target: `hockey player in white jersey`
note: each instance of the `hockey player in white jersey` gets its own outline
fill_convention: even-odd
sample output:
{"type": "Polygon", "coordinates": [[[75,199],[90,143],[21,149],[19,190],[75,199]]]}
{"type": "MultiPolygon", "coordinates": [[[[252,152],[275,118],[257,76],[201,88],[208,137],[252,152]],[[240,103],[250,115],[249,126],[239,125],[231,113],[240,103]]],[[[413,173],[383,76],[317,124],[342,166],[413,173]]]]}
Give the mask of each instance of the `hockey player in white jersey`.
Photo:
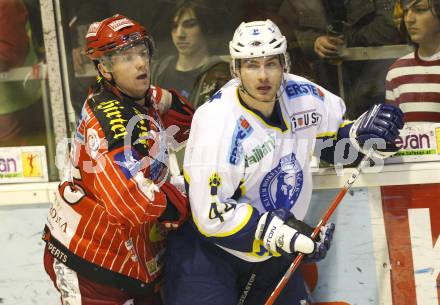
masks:
{"type": "MultiPolygon", "coordinates": [[[[361,152],[366,152],[368,142],[373,138],[388,143],[383,149],[375,148],[375,157],[385,157],[390,150],[395,150],[393,143],[403,125],[403,114],[398,108],[388,105],[376,105],[354,122],[344,121],[345,105],[341,99],[323,88],[301,77],[289,73],[289,61],[286,51],[286,40],[272,20],[243,23],[238,27],[229,46],[232,59],[231,68],[234,78],[197,110],[193,119],[185,154],[184,168],[193,217],[191,222],[169,237],[166,269],[165,298],[166,305],[236,305],[252,270],[257,265],[256,278],[244,304],[263,304],[290,264],[296,252],[303,252],[308,260],[323,260],[329,248],[335,224],[325,225],[317,241],[310,238],[312,228],[302,221],[309,206],[312,189],[312,177],[309,169],[311,156],[314,152],[327,161],[336,161],[335,147],[338,140],[347,139],[361,152]],[[325,149],[316,149],[317,139],[328,139],[325,149]]],[[[275,304],[305,304],[308,300],[301,273],[296,271],[275,304]]]]}

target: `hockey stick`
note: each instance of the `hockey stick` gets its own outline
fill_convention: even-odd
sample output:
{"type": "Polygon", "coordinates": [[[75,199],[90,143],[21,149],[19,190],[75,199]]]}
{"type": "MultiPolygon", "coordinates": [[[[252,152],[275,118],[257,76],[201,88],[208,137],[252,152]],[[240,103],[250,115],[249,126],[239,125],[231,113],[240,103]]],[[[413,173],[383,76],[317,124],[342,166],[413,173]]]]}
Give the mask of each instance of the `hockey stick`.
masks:
{"type": "MultiPolygon", "coordinates": [[[[311,238],[314,240],[319,233],[321,228],[326,224],[345,195],[359,176],[371,157],[373,150],[370,150],[367,155],[364,156],[362,160],[354,170],[351,175],[337,195],[316,227],[313,232],[311,238]]],[[[272,305],[279,295],[293,273],[298,267],[305,254],[299,253],[294,260],[269,297],[264,305],[272,305]]],[[[256,275],[256,268],[259,263],[255,263],[250,277],[239,299],[238,305],[243,305],[255,281],[256,275]]]]}
{"type": "MultiPolygon", "coordinates": [[[[347,192],[360,175],[362,171],[369,162],[368,162],[373,152],[372,148],[368,153],[368,154],[364,156],[362,160],[359,164],[354,170],[351,175],[337,195],[326,212],[323,217],[315,228],[312,234],[311,238],[314,239],[318,236],[320,230],[328,221],[344,197],[347,192]]],[[[283,289],[286,285],[289,279],[293,273],[298,267],[300,263],[304,256],[304,253],[299,253],[296,257],[267,300],[265,305],[272,305],[275,301],[283,289]]]]}
{"type": "Polygon", "coordinates": [[[181,175],[175,151],[170,148],[168,148],[169,156],[169,162],[170,172],[172,177],[176,177],[181,176],[181,175]]]}

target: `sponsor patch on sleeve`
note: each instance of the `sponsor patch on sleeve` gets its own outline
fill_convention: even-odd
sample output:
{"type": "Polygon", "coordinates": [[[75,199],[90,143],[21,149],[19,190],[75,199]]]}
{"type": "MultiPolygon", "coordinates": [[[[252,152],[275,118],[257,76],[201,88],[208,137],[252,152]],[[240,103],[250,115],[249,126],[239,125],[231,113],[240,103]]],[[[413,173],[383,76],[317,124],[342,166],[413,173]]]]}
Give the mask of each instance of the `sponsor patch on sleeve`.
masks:
{"type": "Polygon", "coordinates": [[[228,159],[229,163],[233,165],[237,165],[240,161],[243,156],[242,142],[248,137],[252,134],[253,130],[252,126],[249,123],[244,117],[245,116],[240,116],[236,123],[236,125],[233,136],[228,159]]]}

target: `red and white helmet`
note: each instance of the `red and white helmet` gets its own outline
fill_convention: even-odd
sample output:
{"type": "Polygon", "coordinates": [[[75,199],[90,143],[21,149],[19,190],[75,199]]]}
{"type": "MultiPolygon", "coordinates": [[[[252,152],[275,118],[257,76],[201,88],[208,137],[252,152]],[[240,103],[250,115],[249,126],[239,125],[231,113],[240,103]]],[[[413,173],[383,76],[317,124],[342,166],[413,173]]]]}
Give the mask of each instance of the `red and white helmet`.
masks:
{"type": "Polygon", "coordinates": [[[229,48],[232,59],[232,65],[233,73],[236,74],[236,59],[242,59],[278,55],[283,55],[284,64],[283,65],[285,72],[288,72],[290,64],[286,50],[287,50],[287,40],[282,34],[277,25],[268,19],[264,21],[242,22],[236,30],[232,39],[229,44],[229,48]]]}
{"type": "Polygon", "coordinates": [[[152,38],[147,33],[145,28],[138,23],[122,15],[117,14],[99,22],[95,22],[91,24],[86,35],[86,55],[92,60],[96,60],[120,50],[125,49],[142,42],[146,44],[149,50],[150,57],[153,54],[154,44],[152,38]]]}

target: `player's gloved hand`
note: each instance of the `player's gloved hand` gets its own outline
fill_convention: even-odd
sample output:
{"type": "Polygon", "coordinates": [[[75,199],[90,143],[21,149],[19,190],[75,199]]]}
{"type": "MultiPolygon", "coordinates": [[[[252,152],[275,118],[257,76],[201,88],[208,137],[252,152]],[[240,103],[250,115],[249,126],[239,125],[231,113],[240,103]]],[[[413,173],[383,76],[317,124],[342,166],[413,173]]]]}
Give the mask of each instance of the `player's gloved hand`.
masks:
{"type": "Polygon", "coordinates": [[[396,153],[399,149],[394,143],[399,134],[399,130],[403,128],[404,122],[403,118],[404,114],[398,107],[388,104],[377,104],[360,116],[354,123],[350,130],[350,139],[357,150],[366,155],[373,146],[373,156],[381,159],[386,158],[396,153]]]}
{"type": "Polygon", "coordinates": [[[169,108],[162,116],[163,121],[166,128],[173,126],[179,127],[178,128],[177,132],[172,136],[177,143],[178,147],[173,147],[173,149],[177,151],[185,142],[189,136],[189,132],[191,125],[192,119],[195,111],[192,105],[183,97],[173,90],[168,90],[171,94],[171,103],[169,108]]]}
{"type": "Polygon", "coordinates": [[[255,235],[256,240],[262,240],[265,247],[271,252],[280,253],[292,254],[296,252],[300,252],[306,254],[311,254],[315,252],[317,246],[315,242],[309,237],[313,229],[303,222],[296,219],[292,213],[284,209],[277,209],[263,214],[260,218],[255,235]]]}
{"type": "Polygon", "coordinates": [[[161,191],[165,193],[167,199],[167,203],[166,207],[164,211],[158,219],[165,227],[171,229],[175,229],[182,225],[184,221],[188,218],[189,214],[189,203],[188,199],[185,194],[180,191],[174,186],[168,182],[166,182],[160,187],[161,191]]]}
{"type": "MultiPolygon", "coordinates": [[[[327,253],[330,248],[331,242],[333,238],[333,234],[335,229],[335,223],[329,223],[322,227],[321,227],[320,231],[314,241],[315,243],[315,249],[313,253],[305,255],[303,261],[306,263],[311,263],[319,261],[325,258],[327,253]]],[[[301,232],[307,236],[311,237],[314,229],[305,223],[295,218],[293,214],[286,220],[285,224],[291,227],[296,229],[301,232]]]]}
{"type": "Polygon", "coordinates": [[[329,223],[322,227],[321,226],[320,232],[317,237],[315,241],[316,247],[314,253],[306,255],[303,260],[304,263],[311,263],[319,261],[325,258],[327,253],[330,248],[331,242],[333,238],[333,234],[335,229],[335,223],[329,223]]]}

